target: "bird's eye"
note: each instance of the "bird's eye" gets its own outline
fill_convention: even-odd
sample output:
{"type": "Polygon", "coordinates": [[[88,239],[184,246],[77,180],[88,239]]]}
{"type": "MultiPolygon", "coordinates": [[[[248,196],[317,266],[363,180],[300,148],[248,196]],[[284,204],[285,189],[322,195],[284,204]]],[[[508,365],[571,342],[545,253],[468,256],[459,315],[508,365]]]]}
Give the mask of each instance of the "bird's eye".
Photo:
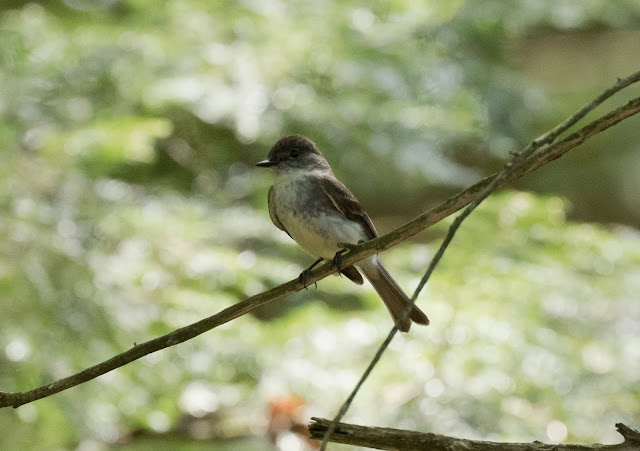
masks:
{"type": "Polygon", "coordinates": [[[299,155],[299,151],[296,149],[295,149],[290,152],[290,157],[293,158],[297,158],[299,155]]]}

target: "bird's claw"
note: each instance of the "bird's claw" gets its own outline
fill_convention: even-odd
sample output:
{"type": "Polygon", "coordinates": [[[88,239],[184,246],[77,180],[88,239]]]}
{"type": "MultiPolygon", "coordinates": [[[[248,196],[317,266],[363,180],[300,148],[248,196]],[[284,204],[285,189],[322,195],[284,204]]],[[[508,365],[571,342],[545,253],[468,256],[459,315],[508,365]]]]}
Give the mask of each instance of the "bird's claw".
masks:
{"type": "Polygon", "coordinates": [[[347,249],[342,249],[337,252],[336,253],[332,261],[332,265],[337,268],[337,271],[338,275],[342,275],[342,269],[341,265],[342,259],[342,254],[343,254],[349,250],[347,249]]]}
{"type": "MultiPolygon", "coordinates": [[[[300,274],[298,279],[300,284],[301,283],[302,283],[304,288],[307,289],[307,279],[310,275],[313,268],[323,261],[323,260],[324,259],[320,258],[314,262],[311,266],[306,269],[300,274]]],[[[317,284],[315,281],[314,284],[317,290],[317,284]]]]}
{"type": "MultiPolygon", "coordinates": [[[[309,268],[301,272],[298,279],[299,283],[303,284],[304,290],[308,289],[307,280],[307,279],[311,273],[311,269],[309,268]]],[[[317,290],[317,282],[314,282],[315,287],[317,290]]]]}
{"type": "Polygon", "coordinates": [[[342,255],[346,252],[351,251],[357,247],[360,244],[364,242],[364,240],[360,240],[357,244],[349,243],[338,243],[338,247],[341,248],[335,255],[332,262],[334,267],[336,267],[338,271],[338,275],[342,275],[341,267],[342,255]]]}

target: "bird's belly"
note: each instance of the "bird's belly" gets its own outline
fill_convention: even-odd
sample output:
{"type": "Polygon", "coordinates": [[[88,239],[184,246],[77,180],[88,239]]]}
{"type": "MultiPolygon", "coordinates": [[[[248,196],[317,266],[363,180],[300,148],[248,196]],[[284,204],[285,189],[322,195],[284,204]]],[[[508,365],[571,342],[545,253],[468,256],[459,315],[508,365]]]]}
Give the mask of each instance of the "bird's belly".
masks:
{"type": "Polygon", "coordinates": [[[336,212],[313,211],[312,209],[278,208],[278,217],[293,239],[308,253],[317,258],[331,259],[340,248],[338,244],[343,243],[357,244],[361,240],[365,240],[366,238],[362,225],[345,217],[341,216],[336,212]]]}

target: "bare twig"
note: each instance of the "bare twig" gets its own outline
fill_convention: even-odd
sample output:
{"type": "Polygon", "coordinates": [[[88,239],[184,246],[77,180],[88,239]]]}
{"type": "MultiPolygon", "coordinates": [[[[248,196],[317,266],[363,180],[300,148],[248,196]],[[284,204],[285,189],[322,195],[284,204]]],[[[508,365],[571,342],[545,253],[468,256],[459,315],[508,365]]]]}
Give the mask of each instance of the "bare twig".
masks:
{"type": "MultiPolygon", "coordinates": [[[[329,426],[321,445],[320,451],[324,451],[335,426],[346,413],[358,392],[380,359],[400,327],[410,314],[419,294],[431,276],[462,222],[485,199],[505,181],[510,179],[520,169],[524,167],[528,159],[539,149],[554,142],[557,137],[574,125],[587,114],[611,96],[631,84],[640,80],[640,71],[628,77],[618,80],[614,86],[607,90],[557,126],[532,141],[521,151],[515,154],[509,163],[483,187],[475,198],[465,209],[462,213],[455,218],[438,250],[431,261],[424,275],[420,281],[411,299],[410,304],[399,317],[352,391],[329,426]]],[[[586,127],[587,131],[593,123],[586,127]]],[[[587,132],[586,136],[590,136],[587,132]]]]}
{"type": "MultiPolygon", "coordinates": [[[[595,444],[591,445],[563,444],[550,445],[539,442],[525,443],[503,443],[456,438],[437,434],[387,428],[362,426],[343,423],[339,423],[330,437],[331,442],[378,449],[403,451],[408,450],[449,451],[455,450],[476,451],[637,451],[640,447],[640,433],[633,429],[620,423],[616,424],[616,428],[625,439],[622,443],[611,445],[595,444]]],[[[331,422],[327,419],[313,418],[309,428],[312,439],[320,439],[325,435],[331,422]]]]}
{"type": "MultiPolygon", "coordinates": [[[[88,381],[152,353],[188,340],[241,316],[259,307],[301,290],[303,285],[295,279],[270,290],[248,298],[211,316],[167,334],[137,345],[105,361],[70,376],[25,392],[0,392],[0,407],[19,406],[46,397],[88,381]]],[[[493,175],[484,179],[406,224],[387,234],[362,244],[343,256],[343,265],[348,266],[366,257],[390,248],[438,222],[478,198],[481,192],[497,175],[493,175]]],[[[601,132],[640,111],[640,97],[593,122],[564,140],[551,146],[527,161],[516,171],[498,184],[501,186],[534,170],[574,148],[590,137],[601,132]]],[[[330,264],[324,264],[313,271],[305,281],[308,285],[318,281],[336,271],[330,264]]]]}

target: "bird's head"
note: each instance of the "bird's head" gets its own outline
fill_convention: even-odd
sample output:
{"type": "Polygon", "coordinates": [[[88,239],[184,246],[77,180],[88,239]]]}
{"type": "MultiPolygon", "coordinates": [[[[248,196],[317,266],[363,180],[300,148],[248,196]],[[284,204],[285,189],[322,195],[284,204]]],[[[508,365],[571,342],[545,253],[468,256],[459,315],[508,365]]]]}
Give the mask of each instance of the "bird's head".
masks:
{"type": "Polygon", "coordinates": [[[300,171],[308,171],[330,169],[329,165],[313,141],[303,136],[297,135],[283,137],[271,149],[266,160],[261,161],[256,164],[257,166],[270,168],[277,172],[300,171]]]}

